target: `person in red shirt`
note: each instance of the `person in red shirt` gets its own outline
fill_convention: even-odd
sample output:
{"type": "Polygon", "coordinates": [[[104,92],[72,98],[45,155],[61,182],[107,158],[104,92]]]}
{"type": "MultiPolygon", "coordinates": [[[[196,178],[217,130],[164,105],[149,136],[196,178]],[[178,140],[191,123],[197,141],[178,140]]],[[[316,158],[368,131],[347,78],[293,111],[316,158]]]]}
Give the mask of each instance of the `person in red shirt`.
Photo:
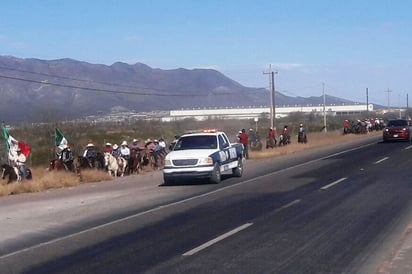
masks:
{"type": "Polygon", "coordinates": [[[244,156],[247,160],[249,157],[248,151],[249,137],[247,133],[246,133],[245,129],[242,129],[242,133],[239,136],[239,141],[244,147],[244,156]]]}
{"type": "Polygon", "coordinates": [[[345,120],[343,124],[343,129],[344,127],[343,132],[345,134],[350,133],[350,124],[349,120],[345,120]]]}
{"type": "Polygon", "coordinates": [[[110,143],[106,143],[104,149],[103,148],[103,153],[109,153],[111,154],[113,149],[112,146],[112,144],[110,143]]]}
{"type": "Polygon", "coordinates": [[[285,125],[282,131],[283,139],[283,140],[279,142],[282,143],[282,141],[284,145],[291,143],[290,142],[290,137],[288,127],[289,126],[285,125]]]}
{"type": "Polygon", "coordinates": [[[276,145],[276,132],[272,127],[270,128],[269,129],[267,137],[267,141],[266,148],[274,148],[276,145]]]}

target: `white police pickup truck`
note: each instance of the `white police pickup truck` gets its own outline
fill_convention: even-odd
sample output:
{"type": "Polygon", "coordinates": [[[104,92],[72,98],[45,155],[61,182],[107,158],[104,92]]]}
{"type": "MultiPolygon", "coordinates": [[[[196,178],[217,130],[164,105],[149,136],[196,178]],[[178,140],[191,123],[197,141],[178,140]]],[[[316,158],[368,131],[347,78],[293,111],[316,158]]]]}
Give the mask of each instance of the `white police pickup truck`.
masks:
{"type": "Polygon", "coordinates": [[[165,157],[165,165],[163,170],[164,182],[165,185],[171,184],[179,179],[190,178],[207,178],[212,183],[219,183],[221,180],[221,174],[231,172],[236,177],[241,177],[243,174],[243,153],[244,149],[242,144],[231,144],[227,136],[224,132],[212,130],[208,130],[200,133],[193,133],[182,135],[177,141],[172,151],[165,157]]]}

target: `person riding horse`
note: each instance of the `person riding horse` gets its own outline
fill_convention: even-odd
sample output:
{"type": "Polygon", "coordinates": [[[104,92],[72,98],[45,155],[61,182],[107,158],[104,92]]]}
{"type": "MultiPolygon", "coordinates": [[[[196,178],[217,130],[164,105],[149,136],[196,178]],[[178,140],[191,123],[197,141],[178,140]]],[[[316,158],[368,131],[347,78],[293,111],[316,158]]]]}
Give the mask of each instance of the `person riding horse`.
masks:
{"type": "Polygon", "coordinates": [[[302,122],[299,126],[298,137],[298,143],[307,143],[307,138],[306,129],[304,128],[302,122]]]}
{"type": "Polygon", "coordinates": [[[68,145],[64,145],[60,158],[66,170],[69,171],[74,172],[74,164],[73,166],[74,157],[73,153],[71,150],[71,149],[70,145],[66,144],[68,145]]]}
{"type": "Polygon", "coordinates": [[[131,163],[130,158],[131,158],[130,155],[130,150],[126,141],[125,140],[121,143],[120,152],[120,156],[127,161],[128,165],[129,167],[131,163]]]}
{"type": "Polygon", "coordinates": [[[289,126],[285,125],[282,131],[282,133],[280,137],[279,144],[280,145],[285,145],[290,144],[290,134],[288,128],[288,127],[289,126]]]}
{"type": "Polygon", "coordinates": [[[138,173],[139,173],[139,169],[141,168],[142,160],[142,150],[144,150],[144,147],[139,146],[139,140],[134,138],[130,147],[130,159],[129,170],[129,174],[138,173]]]}
{"type": "Polygon", "coordinates": [[[14,157],[10,159],[13,163],[13,165],[17,167],[20,174],[17,175],[20,175],[22,180],[24,180],[26,179],[28,174],[26,164],[26,156],[21,152],[21,148],[19,146],[16,150],[16,155],[12,156],[14,157]]]}
{"type": "Polygon", "coordinates": [[[268,134],[266,138],[266,149],[271,148],[277,147],[276,146],[276,142],[277,144],[276,137],[276,130],[274,128],[270,127],[268,133],[268,134]]]}
{"type": "Polygon", "coordinates": [[[89,143],[88,145],[87,143],[86,149],[83,154],[83,157],[87,159],[89,163],[90,168],[94,168],[99,166],[96,166],[97,160],[97,152],[95,147],[93,143],[89,143]]]}

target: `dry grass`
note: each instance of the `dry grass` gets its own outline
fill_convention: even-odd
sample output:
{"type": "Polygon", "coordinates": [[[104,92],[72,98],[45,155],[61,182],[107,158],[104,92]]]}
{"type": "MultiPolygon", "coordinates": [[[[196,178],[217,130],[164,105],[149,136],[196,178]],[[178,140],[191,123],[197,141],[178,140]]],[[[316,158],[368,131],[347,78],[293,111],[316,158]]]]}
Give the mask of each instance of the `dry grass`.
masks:
{"type": "Polygon", "coordinates": [[[86,170],[82,171],[80,175],[75,174],[62,171],[48,171],[44,169],[35,168],[31,170],[33,175],[33,180],[20,183],[16,183],[6,184],[6,180],[2,180],[0,184],[0,196],[4,196],[18,194],[22,193],[37,192],[43,191],[48,189],[68,187],[75,186],[84,183],[105,181],[113,179],[108,173],[102,171],[92,170],[86,170]]]}
{"type": "Polygon", "coordinates": [[[355,134],[342,135],[341,131],[326,132],[328,133],[321,132],[309,133],[308,136],[308,143],[306,144],[297,143],[297,137],[292,135],[292,142],[290,145],[268,149],[265,148],[266,143],[264,139],[263,144],[264,147],[262,151],[250,151],[249,154],[251,159],[257,159],[273,157],[284,155],[313,148],[341,143],[363,138],[367,136],[376,135],[381,135],[383,132],[373,132],[367,135],[353,135],[355,134]]]}

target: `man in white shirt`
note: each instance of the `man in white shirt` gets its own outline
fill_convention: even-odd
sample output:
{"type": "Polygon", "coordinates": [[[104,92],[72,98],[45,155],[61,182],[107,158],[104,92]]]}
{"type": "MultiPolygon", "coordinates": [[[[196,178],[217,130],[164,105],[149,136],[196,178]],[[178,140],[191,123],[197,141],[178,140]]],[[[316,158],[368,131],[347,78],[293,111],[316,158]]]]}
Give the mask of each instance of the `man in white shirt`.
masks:
{"type": "Polygon", "coordinates": [[[121,157],[122,157],[129,162],[130,156],[130,150],[126,141],[124,141],[121,143],[120,152],[121,157]]]}
{"type": "Polygon", "coordinates": [[[21,154],[21,149],[18,147],[16,150],[16,154],[12,160],[17,168],[18,168],[22,176],[22,180],[25,180],[27,176],[26,167],[26,158],[24,154],[22,152],[21,154]]]}

